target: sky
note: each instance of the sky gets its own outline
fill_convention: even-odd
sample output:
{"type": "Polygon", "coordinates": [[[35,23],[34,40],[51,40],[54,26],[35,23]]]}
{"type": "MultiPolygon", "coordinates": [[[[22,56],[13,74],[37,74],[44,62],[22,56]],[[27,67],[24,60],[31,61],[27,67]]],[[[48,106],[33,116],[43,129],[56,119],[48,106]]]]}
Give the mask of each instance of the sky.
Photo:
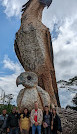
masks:
{"type": "MultiPolygon", "coordinates": [[[[52,39],[54,55],[54,61],[56,76],[57,81],[61,79],[66,80],[67,80],[77,75],[77,0],[53,0],[53,1],[50,7],[47,10],[47,7],[45,8],[43,12],[42,21],[50,30],[52,39]]],[[[22,86],[16,87],[16,79],[19,74],[24,71],[24,70],[18,60],[14,51],[14,45],[15,35],[18,30],[20,26],[21,11],[22,5],[28,1],[29,0],[0,0],[0,89],[3,89],[6,93],[6,94],[11,93],[13,93],[16,101],[16,97],[22,86]]],[[[63,103],[66,103],[63,100],[62,105],[63,107],[63,103]]],[[[1,93],[2,90],[0,90],[1,93]]]]}

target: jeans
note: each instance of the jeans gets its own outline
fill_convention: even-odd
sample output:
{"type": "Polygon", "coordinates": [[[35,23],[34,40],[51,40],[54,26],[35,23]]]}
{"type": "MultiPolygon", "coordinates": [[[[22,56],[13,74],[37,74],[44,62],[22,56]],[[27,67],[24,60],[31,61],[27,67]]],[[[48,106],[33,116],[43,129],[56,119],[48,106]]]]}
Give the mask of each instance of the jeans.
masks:
{"type": "Polygon", "coordinates": [[[11,127],[10,132],[9,134],[19,134],[19,128],[12,128],[11,127]]]}
{"type": "Polygon", "coordinates": [[[45,128],[44,129],[44,134],[51,134],[51,127],[47,127],[45,128]]]}
{"type": "Polygon", "coordinates": [[[32,134],[35,134],[37,128],[37,130],[38,134],[41,134],[41,125],[35,126],[34,124],[32,127],[32,134]]]}

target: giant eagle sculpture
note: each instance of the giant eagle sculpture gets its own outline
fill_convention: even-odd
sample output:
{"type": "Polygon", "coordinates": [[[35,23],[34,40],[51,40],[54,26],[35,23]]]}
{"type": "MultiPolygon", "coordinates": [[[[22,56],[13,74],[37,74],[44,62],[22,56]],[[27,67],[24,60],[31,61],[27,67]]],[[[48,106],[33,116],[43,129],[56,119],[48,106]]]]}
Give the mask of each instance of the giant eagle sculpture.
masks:
{"type": "Polygon", "coordinates": [[[56,80],[55,73],[53,57],[53,50],[51,38],[51,35],[48,28],[43,24],[41,20],[42,20],[42,13],[43,9],[47,6],[48,7],[51,5],[52,1],[53,0],[29,0],[24,6],[23,4],[22,11],[23,11],[21,20],[21,24],[20,28],[16,34],[16,37],[14,45],[15,51],[20,62],[25,70],[26,71],[31,71],[37,74],[38,76],[38,82],[40,87],[41,87],[49,93],[51,99],[51,103],[52,101],[54,105],[56,105],[60,106],[58,92],[56,80]]]}

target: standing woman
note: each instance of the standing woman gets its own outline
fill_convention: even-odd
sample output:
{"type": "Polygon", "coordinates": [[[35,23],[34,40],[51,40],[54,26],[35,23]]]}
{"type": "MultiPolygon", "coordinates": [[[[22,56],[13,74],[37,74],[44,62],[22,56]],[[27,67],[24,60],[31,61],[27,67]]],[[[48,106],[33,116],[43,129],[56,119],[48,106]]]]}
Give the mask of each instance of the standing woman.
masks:
{"type": "Polygon", "coordinates": [[[47,106],[45,106],[45,110],[43,114],[43,133],[46,134],[51,134],[51,128],[52,116],[51,112],[49,111],[49,107],[47,106]]]}
{"type": "Polygon", "coordinates": [[[60,117],[58,116],[56,112],[56,108],[54,107],[52,110],[52,121],[51,126],[52,134],[58,134],[59,131],[61,134],[62,134],[62,130],[60,117]]]}
{"type": "Polygon", "coordinates": [[[19,127],[20,127],[21,134],[29,134],[30,123],[30,119],[28,109],[26,107],[23,112],[24,113],[20,115],[19,127]]]}

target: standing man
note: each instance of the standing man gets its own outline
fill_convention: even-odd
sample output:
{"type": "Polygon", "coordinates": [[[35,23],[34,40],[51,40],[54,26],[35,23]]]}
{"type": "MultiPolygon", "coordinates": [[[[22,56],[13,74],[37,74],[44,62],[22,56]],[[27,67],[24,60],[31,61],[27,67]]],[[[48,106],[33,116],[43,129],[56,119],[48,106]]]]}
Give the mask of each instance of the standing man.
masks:
{"type": "Polygon", "coordinates": [[[7,117],[8,117],[6,109],[5,108],[2,112],[2,115],[0,115],[0,123],[1,121],[0,126],[0,134],[4,133],[5,134],[6,134],[6,127],[7,117]]]}
{"type": "Polygon", "coordinates": [[[41,134],[41,127],[43,118],[43,114],[41,109],[38,108],[38,104],[39,103],[35,102],[35,110],[34,108],[31,112],[31,118],[32,130],[32,134],[35,134],[37,128],[37,130],[38,134],[41,134]]]}
{"type": "Polygon", "coordinates": [[[12,111],[9,115],[7,119],[7,132],[11,132],[8,134],[19,134],[19,115],[17,111],[16,112],[16,108],[15,106],[12,110],[12,111]]]}

